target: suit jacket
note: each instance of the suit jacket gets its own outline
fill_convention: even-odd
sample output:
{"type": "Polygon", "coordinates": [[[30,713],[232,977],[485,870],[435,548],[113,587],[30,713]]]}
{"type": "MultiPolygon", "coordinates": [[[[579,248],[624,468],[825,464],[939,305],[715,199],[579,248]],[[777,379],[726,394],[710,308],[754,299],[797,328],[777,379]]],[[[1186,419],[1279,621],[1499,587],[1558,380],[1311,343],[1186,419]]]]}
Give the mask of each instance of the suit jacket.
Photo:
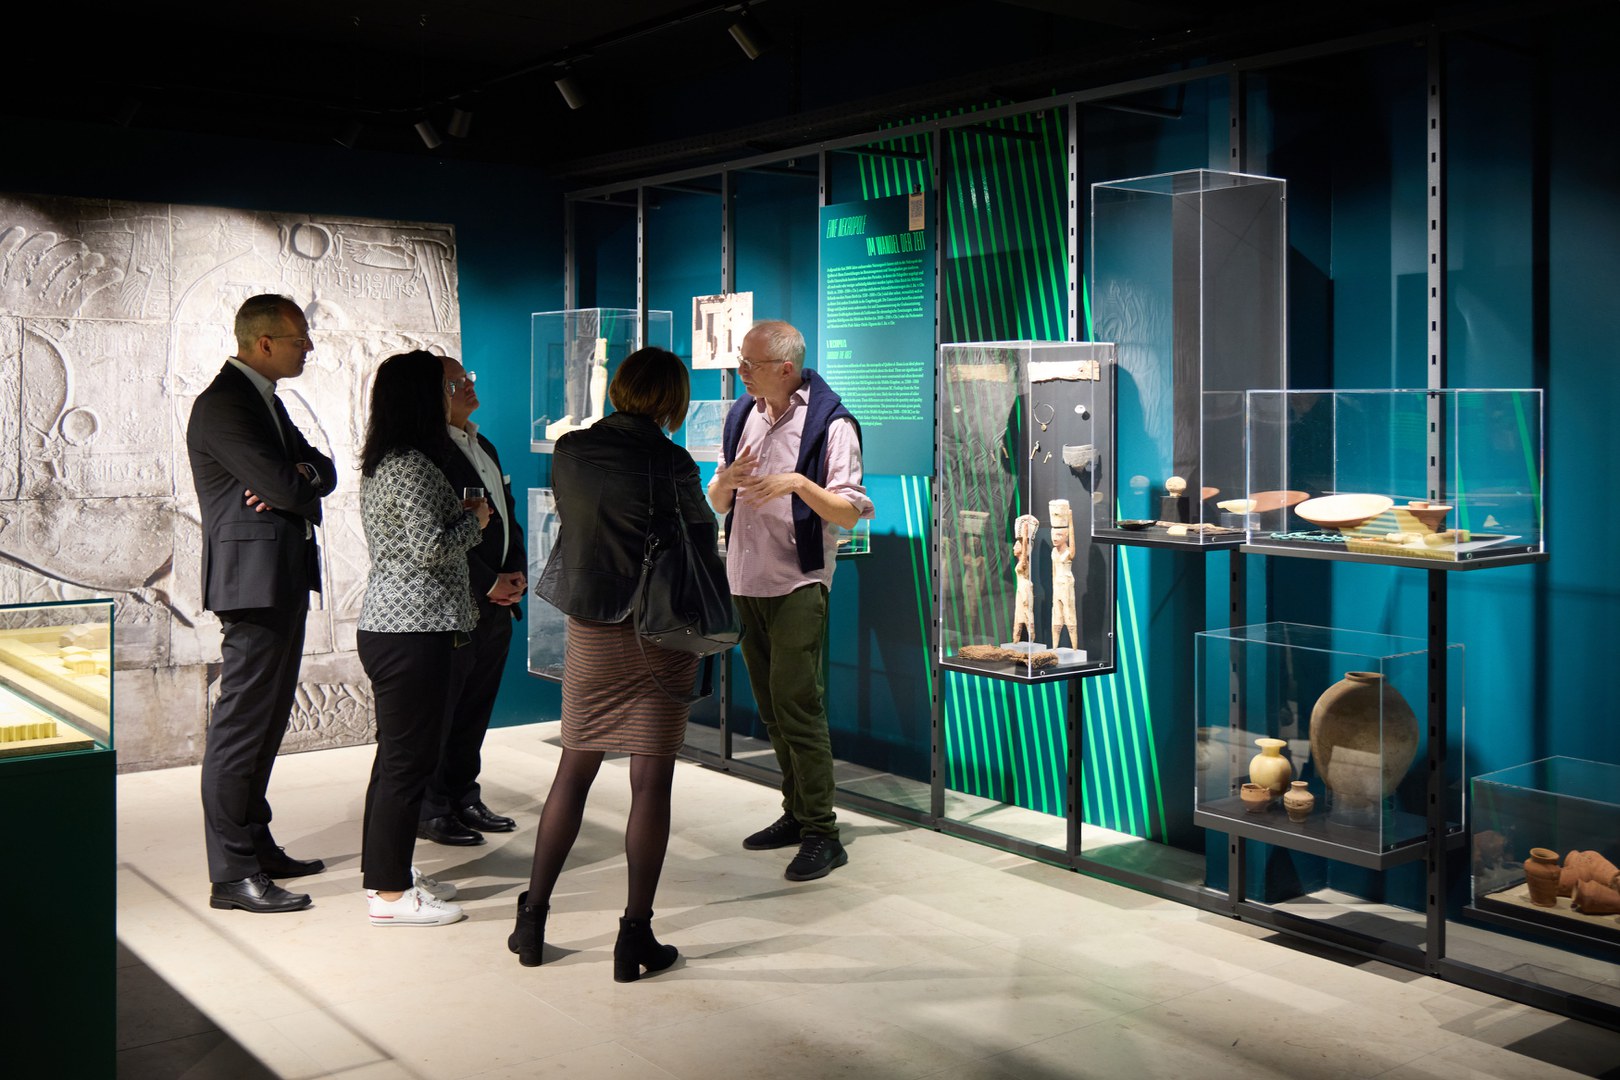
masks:
{"type": "MultiPolygon", "coordinates": [[[[500,573],[527,572],[527,557],[523,536],[515,515],[515,502],[508,477],[502,471],[502,490],[500,494],[488,493],[492,519],[484,530],[480,544],[468,552],[471,593],[478,604],[481,621],[498,613],[520,620],[523,612],[518,605],[496,605],[489,601],[488,594],[500,573]],[[509,524],[510,539],[502,559],[503,521],[509,524]]],[[[484,481],[460,447],[453,447],[444,470],[453,488],[458,492],[467,487],[484,487],[484,481]]],[[[480,433],[475,436],[479,446],[500,471],[502,466],[492,443],[480,433]]]]}
{"type": "Polygon", "coordinates": [[[332,460],[312,447],[287,416],[278,399],[275,404],[286,438],[278,437],[273,416],[251,380],[229,362],[194,402],[185,437],[202,520],[202,588],[204,608],[214,611],[308,605],[308,591],[321,591],[318,550],[311,526],[321,521],[320,499],[335,488],[337,476],[332,460]],[[273,509],[259,512],[245,504],[245,490],[250,490],[273,509]],[[299,463],[309,464],[319,476],[313,483],[297,470],[299,463]]]}

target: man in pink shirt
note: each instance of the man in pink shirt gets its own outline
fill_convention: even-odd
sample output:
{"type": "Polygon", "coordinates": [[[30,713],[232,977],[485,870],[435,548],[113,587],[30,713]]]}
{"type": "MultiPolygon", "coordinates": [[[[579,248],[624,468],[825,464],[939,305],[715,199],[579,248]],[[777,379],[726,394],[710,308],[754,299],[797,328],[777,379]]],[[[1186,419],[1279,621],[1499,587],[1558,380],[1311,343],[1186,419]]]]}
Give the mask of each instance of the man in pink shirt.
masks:
{"type": "Polygon", "coordinates": [[[833,761],[821,679],[828,612],[828,593],[836,563],[837,531],[874,514],[862,483],[859,425],[824,380],[803,368],[805,345],[802,333],[784,321],[757,322],[742,341],[738,371],[746,390],[727,417],[718,469],[707,490],[714,510],[726,513],[728,579],[744,628],[741,649],[760,714],[781,768],[784,814],[778,821],[744,839],[745,849],[760,850],[799,845],[785,875],[791,881],[820,879],[849,860],[839,840],[834,807],[833,761]]]}

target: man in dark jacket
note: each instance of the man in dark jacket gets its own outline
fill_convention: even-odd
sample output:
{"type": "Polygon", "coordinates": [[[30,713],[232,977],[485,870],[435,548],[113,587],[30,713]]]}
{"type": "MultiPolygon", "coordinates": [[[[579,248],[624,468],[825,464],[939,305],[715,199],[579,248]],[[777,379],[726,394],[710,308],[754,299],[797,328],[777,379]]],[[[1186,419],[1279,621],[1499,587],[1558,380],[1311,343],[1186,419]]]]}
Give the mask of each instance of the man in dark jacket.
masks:
{"type": "Polygon", "coordinates": [[[195,401],[185,436],[201,515],[203,607],[219,615],[223,631],[219,697],[208,722],[201,780],[212,907],[265,913],[307,909],[311,897],[283,889],[271,880],[321,872],[322,860],[295,860],[273,841],[267,791],[271,770],[291,712],[299,672],[310,591],[321,589],[315,526],[321,522],[320,500],[337,486],[334,462],[311,446],[275,394],[277,380],[299,376],[313,347],[305,315],[291,298],[263,294],[244,301],[234,320],[237,351],[195,401]]]}
{"type": "Polygon", "coordinates": [[[836,561],[837,533],[874,513],[862,484],[859,425],[821,376],[802,367],[806,349],[802,333],[783,321],[757,323],[743,339],[738,372],[747,390],[727,416],[718,468],[707,489],[712,508],[727,515],[727,576],[744,629],[741,649],[761,718],[781,767],[784,816],[743,840],[749,850],[799,846],[784,875],[791,881],[816,880],[848,862],[835,819],[833,762],[821,677],[830,585],[836,561]]]}
{"type": "Polygon", "coordinates": [[[445,463],[445,473],[454,489],[482,488],[490,504],[491,519],[480,544],[468,552],[471,591],[479,612],[471,643],[455,651],[449,696],[450,710],[440,762],[426,789],[417,836],[442,844],[468,846],[485,843],[482,833],[513,831],[515,820],[493,813],[483,802],[478,777],[481,770],[481,748],[496,700],[513,635],[513,622],[523,617],[518,603],[526,591],[527,558],[508,477],[502,474],[496,449],[469,418],[480,405],[473,376],[453,357],[441,357],[450,398],[449,435],[458,452],[445,463]]]}

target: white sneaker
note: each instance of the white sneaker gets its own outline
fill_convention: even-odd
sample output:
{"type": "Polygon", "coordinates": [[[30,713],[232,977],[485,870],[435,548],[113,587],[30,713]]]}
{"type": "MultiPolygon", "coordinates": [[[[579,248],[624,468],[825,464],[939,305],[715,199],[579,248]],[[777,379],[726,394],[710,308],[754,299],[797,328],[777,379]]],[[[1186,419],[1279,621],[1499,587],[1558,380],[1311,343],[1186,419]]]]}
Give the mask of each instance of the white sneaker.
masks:
{"type": "Polygon", "coordinates": [[[398,900],[388,901],[373,893],[368,896],[368,911],[372,926],[430,926],[445,925],[459,921],[465,916],[460,906],[439,900],[421,888],[414,887],[403,893],[398,900]]]}
{"type": "MultiPolygon", "coordinates": [[[[454,899],[458,891],[457,886],[451,883],[443,882],[431,878],[421,873],[417,867],[411,866],[412,886],[421,889],[436,900],[447,901],[454,899]]],[[[376,890],[368,889],[364,891],[368,899],[376,895],[376,890]]]]}

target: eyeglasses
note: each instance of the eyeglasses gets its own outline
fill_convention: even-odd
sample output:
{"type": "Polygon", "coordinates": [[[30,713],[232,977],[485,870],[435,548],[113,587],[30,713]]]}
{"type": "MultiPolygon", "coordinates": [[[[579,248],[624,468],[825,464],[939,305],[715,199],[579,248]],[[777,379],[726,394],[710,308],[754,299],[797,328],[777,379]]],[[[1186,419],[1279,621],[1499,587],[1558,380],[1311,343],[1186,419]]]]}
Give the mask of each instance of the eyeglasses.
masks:
{"type": "Polygon", "coordinates": [[[738,367],[739,372],[749,374],[761,369],[766,368],[775,363],[783,362],[770,360],[754,362],[739,358],[738,367]]]}
{"type": "Polygon", "coordinates": [[[292,340],[297,346],[313,348],[312,340],[307,335],[263,335],[273,340],[292,340]]]}
{"type": "Polygon", "coordinates": [[[451,395],[458,393],[463,383],[457,380],[445,380],[444,387],[447,393],[451,395]]]}
{"type": "Polygon", "coordinates": [[[445,385],[449,393],[454,394],[458,393],[463,386],[470,386],[476,383],[476,373],[471,371],[465,371],[462,379],[456,380],[446,380],[445,385]]]}

